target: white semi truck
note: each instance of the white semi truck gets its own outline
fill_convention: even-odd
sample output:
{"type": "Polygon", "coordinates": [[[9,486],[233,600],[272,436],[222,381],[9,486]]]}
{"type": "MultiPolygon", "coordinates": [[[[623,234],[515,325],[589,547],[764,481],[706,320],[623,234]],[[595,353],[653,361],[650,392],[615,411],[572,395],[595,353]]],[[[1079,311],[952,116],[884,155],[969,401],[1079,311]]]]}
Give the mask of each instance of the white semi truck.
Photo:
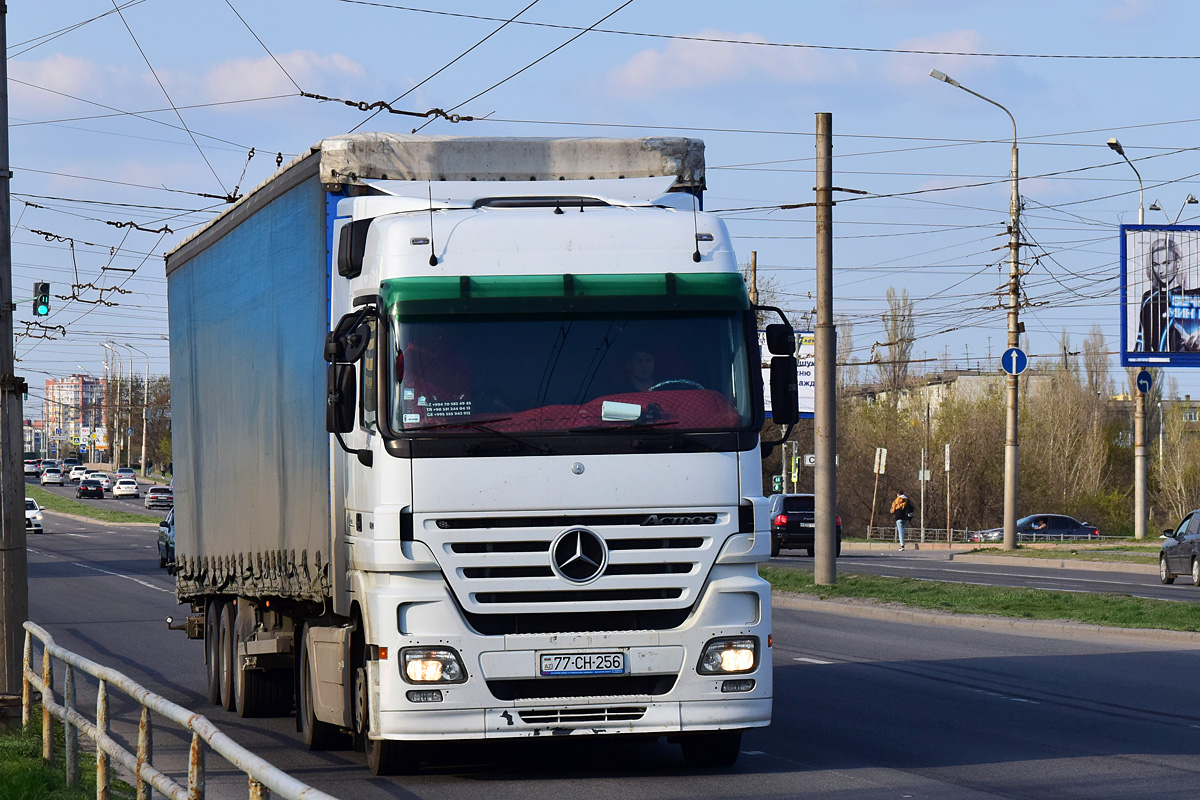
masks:
{"type": "MultiPolygon", "coordinates": [[[[179,600],[191,604],[187,635],[204,639],[210,699],[244,716],[295,713],[306,744],[315,749],[351,735],[377,774],[418,767],[423,742],[558,734],[671,736],[691,764],[733,764],[743,730],[769,724],[772,698],[770,587],[756,573],[771,547],[761,467],[764,396],[755,315],[722,220],[702,211],[703,143],[693,139],[554,139],[427,137],[372,133],[329,137],[276,173],[167,255],[175,473],[176,575],[179,600]]],[[[785,320],[768,328],[774,421],[792,423],[796,415],[794,338],[785,320]]]]}

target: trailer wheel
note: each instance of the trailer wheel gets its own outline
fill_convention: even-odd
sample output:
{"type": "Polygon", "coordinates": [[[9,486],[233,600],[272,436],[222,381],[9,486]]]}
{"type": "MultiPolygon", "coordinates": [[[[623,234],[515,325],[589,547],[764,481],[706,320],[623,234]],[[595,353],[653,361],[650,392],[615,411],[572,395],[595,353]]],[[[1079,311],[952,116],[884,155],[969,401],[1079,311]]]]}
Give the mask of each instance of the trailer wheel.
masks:
{"type": "Polygon", "coordinates": [[[219,690],[219,705],[228,710],[234,710],[234,601],[221,604],[218,614],[217,643],[217,663],[219,690]]]}
{"type": "Polygon", "coordinates": [[[302,738],[307,748],[313,751],[330,749],[338,745],[343,737],[337,727],[315,718],[314,687],[315,677],[312,673],[309,654],[306,641],[308,629],[306,625],[300,645],[299,661],[300,665],[297,717],[302,738]]]}
{"type": "Polygon", "coordinates": [[[218,598],[210,598],[205,607],[205,652],[208,689],[208,700],[215,705],[221,704],[221,687],[219,661],[220,654],[218,644],[219,620],[223,602],[218,598]]]}
{"type": "Polygon", "coordinates": [[[740,753],[742,730],[732,730],[690,735],[680,739],[683,757],[688,766],[695,768],[713,768],[720,769],[732,767],[736,762],[740,753]]]}
{"type": "Polygon", "coordinates": [[[293,692],[291,671],[287,669],[243,669],[237,653],[242,642],[247,640],[254,628],[254,611],[249,603],[240,603],[238,612],[235,617],[233,629],[234,654],[233,667],[233,685],[234,709],[241,718],[283,715],[290,711],[293,692]]]}

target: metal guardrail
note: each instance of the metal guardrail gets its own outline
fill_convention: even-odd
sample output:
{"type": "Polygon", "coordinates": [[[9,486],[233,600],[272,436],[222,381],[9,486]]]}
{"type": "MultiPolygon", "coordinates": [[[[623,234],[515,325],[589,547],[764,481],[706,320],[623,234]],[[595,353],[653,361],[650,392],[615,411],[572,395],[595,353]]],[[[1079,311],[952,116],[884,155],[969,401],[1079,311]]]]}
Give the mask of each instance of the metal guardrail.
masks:
{"type": "MultiPolygon", "coordinates": [[[[949,537],[946,529],[926,527],[922,539],[921,528],[910,524],[906,531],[906,543],[943,543],[948,542],[969,543],[971,535],[978,532],[970,529],[953,529],[949,531],[949,537]]],[[[1079,537],[1067,535],[1055,535],[1051,533],[1039,532],[1035,534],[1023,533],[1018,534],[1018,542],[1023,544],[1046,543],[1064,543],[1086,544],[1123,539],[1118,536],[1079,537]]],[[[898,534],[894,525],[868,528],[867,535],[868,540],[877,540],[887,542],[898,542],[898,534]]]]}
{"type": "Polygon", "coordinates": [[[42,693],[42,716],[43,758],[48,764],[53,758],[55,717],[64,724],[66,777],[68,786],[75,787],[79,782],[79,735],[80,731],[96,744],[96,800],[108,800],[110,781],[110,759],[127,768],[137,780],[137,800],[149,800],[151,787],[172,800],[203,800],[205,792],[205,745],[247,775],[249,800],[266,800],[272,791],[285,800],[338,800],[288,775],[232,740],[204,717],[151,692],[118,671],[100,665],[55,644],[52,636],[34,623],[26,621],[25,630],[22,700],[22,724],[28,726],[32,713],[32,688],[42,693]],[[181,785],[152,765],[152,712],[192,732],[186,787],[181,785]],[[136,754],[109,736],[108,687],[116,688],[141,705],[136,754]],[[95,723],[80,713],[76,703],[76,669],[98,680],[95,723]],[[55,700],[53,658],[63,662],[64,682],[61,704],[55,700]],[[35,636],[42,644],[42,675],[32,670],[32,641],[35,636]]]}

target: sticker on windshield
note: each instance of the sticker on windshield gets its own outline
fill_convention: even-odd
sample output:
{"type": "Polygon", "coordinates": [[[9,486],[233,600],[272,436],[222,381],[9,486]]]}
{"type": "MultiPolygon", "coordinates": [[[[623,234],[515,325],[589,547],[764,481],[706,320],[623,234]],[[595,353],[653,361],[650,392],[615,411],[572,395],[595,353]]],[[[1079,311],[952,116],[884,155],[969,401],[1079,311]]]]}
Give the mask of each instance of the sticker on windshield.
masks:
{"type": "Polygon", "coordinates": [[[427,401],[425,394],[417,398],[416,403],[419,406],[425,406],[427,401]]]}
{"type": "Polygon", "coordinates": [[[405,388],[403,391],[403,400],[413,400],[415,396],[415,391],[411,388],[405,388]]]}
{"type": "Polygon", "coordinates": [[[429,417],[442,417],[465,416],[472,414],[472,400],[455,400],[453,401],[431,401],[426,404],[425,414],[429,417]]]}
{"type": "Polygon", "coordinates": [[[419,424],[421,420],[421,416],[418,414],[404,414],[403,419],[404,424],[419,424]]]}

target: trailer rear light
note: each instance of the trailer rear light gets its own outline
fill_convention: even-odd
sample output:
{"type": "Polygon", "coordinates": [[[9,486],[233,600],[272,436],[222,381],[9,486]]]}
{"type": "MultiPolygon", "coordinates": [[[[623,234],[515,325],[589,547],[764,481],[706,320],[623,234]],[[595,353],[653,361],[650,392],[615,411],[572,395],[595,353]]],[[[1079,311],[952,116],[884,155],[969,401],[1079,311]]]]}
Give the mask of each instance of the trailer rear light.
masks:
{"type": "Polygon", "coordinates": [[[402,675],[409,683],[460,683],[466,681],[466,673],[457,653],[452,648],[404,648],[401,652],[402,675]]]}
{"type": "Polygon", "coordinates": [[[778,526],[786,526],[787,522],[787,515],[782,513],[775,516],[772,522],[773,525],[778,526]]]}
{"type": "Polygon", "coordinates": [[[699,674],[743,673],[752,671],[756,666],[758,641],[756,637],[737,637],[712,639],[705,647],[697,668],[699,674]]]}

